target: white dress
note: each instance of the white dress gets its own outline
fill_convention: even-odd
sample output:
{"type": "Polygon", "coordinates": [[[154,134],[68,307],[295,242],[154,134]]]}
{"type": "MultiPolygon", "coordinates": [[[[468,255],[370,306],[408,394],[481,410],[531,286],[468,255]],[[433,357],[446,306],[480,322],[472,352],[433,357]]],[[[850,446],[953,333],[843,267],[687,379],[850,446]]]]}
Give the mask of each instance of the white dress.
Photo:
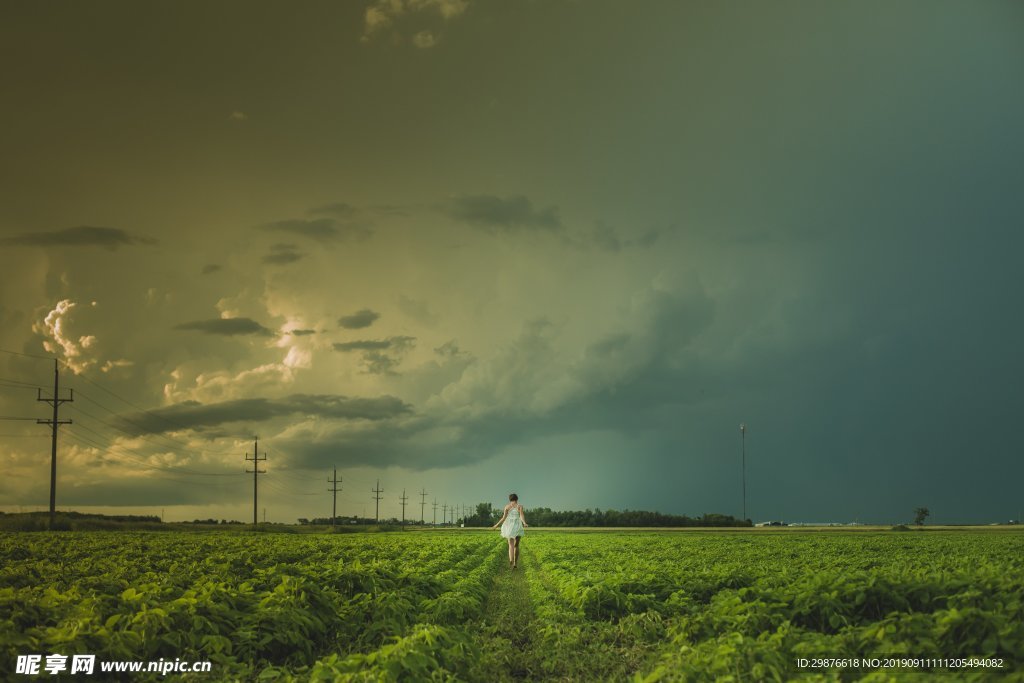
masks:
{"type": "Polygon", "coordinates": [[[501,527],[501,536],[507,539],[524,536],[525,532],[520,514],[518,505],[509,509],[506,518],[501,527]]]}

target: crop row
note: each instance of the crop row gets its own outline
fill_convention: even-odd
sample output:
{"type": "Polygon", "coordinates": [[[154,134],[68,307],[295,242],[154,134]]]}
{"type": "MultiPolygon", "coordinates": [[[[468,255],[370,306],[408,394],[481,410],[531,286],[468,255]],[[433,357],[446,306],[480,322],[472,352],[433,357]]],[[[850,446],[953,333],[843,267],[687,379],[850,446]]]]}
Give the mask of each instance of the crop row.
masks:
{"type": "Polygon", "coordinates": [[[592,624],[616,624],[622,639],[648,644],[660,653],[640,670],[649,672],[638,680],[684,680],[744,675],[756,680],[785,680],[799,673],[794,667],[797,657],[834,656],[858,657],[903,654],[919,657],[994,657],[1009,662],[1024,662],[1024,579],[1021,537],[929,535],[906,540],[894,535],[865,536],[777,536],[639,535],[616,537],[535,534],[531,541],[545,580],[564,606],[592,624]]]}
{"type": "Polygon", "coordinates": [[[171,534],[141,535],[125,538],[102,535],[0,537],[0,546],[14,558],[0,575],[0,641],[9,662],[19,653],[94,653],[106,659],[137,660],[184,657],[212,660],[222,673],[245,677],[264,671],[264,678],[273,678],[282,670],[299,670],[330,654],[343,668],[357,670],[382,657],[381,650],[401,638],[444,637],[439,629],[456,626],[479,616],[489,577],[496,567],[493,538],[478,536],[446,538],[443,543],[423,543],[425,539],[400,537],[360,542],[342,536],[304,539],[233,536],[197,540],[171,534]],[[51,580],[25,580],[55,572],[51,580]],[[113,545],[121,552],[104,552],[113,545]]]}

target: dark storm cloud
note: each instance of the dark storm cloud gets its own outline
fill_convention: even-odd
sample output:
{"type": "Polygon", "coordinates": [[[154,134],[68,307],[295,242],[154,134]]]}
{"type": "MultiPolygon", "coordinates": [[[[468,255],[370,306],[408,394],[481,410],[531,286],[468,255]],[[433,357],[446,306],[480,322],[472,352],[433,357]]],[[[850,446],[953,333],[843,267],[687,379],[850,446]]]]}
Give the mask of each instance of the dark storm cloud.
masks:
{"type": "Polygon", "coordinates": [[[236,422],[262,422],[273,418],[298,414],[309,417],[350,420],[385,420],[411,413],[411,406],[398,398],[390,396],[374,398],[355,398],[338,395],[294,394],[281,399],[254,398],[232,400],[210,404],[191,401],[143,412],[116,417],[118,428],[131,435],[171,432],[186,429],[201,429],[236,422]]]}
{"type": "Polygon", "coordinates": [[[465,352],[461,350],[455,340],[449,340],[449,341],[433,349],[436,355],[446,358],[453,358],[465,354],[465,352]]]}
{"type": "Polygon", "coordinates": [[[395,374],[395,369],[401,362],[406,353],[413,347],[416,338],[407,336],[395,336],[384,339],[378,340],[359,340],[348,342],[343,342],[332,344],[335,350],[343,352],[361,352],[364,372],[371,374],[395,374]]]}
{"type": "MultiPolygon", "coordinates": [[[[464,413],[444,411],[400,421],[374,424],[363,430],[337,430],[289,435],[288,450],[309,467],[321,467],[339,456],[346,465],[401,466],[416,470],[464,466],[488,458],[516,444],[547,436],[573,434],[595,430],[619,430],[626,433],[645,433],[679,421],[665,414],[702,399],[696,386],[714,381],[721,368],[706,369],[687,355],[693,342],[714,321],[715,305],[702,288],[696,286],[686,291],[648,291],[640,303],[641,322],[628,332],[612,332],[585,348],[580,359],[566,368],[549,366],[551,323],[541,319],[526,322],[520,334],[495,358],[484,362],[483,372],[465,374],[486,378],[470,393],[497,401],[502,407],[464,413]],[[534,382],[521,383],[523,368],[550,368],[552,384],[566,377],[574,378],[579,389],[566,395],[563,400],[542,411],[523,409],[535,392],[534,382]]],[[[452,340],[434,350],[441,357],[452,357],[464,354],[452,340]]]]}
{"type": "Polygon", "coordinates": [[[655,243],[659,235],[658,231],[650,230],[636,238],[621,238],[613,227],[601,221],[596,221],[593,230],[579,239],[579,246],[591,246],[614,252],[618,252],[625,248],[636,247],[649,247],[655,243]]]}
{"type": "Polygon", "coordinates": [[[309,329],[294,329],[289,331],[286,333],[295,336],[306,336],[315,334],[317,330],[309,329]]]}
{"type": "Polygon", "coordinates": [[[354,351],[376,351],[388,349],[403,350],[408,349],[415,340],[415,337],[403,336],[395,336],[380,340],[359,340],[348,342],[333,343],[334,350],[345,352],[354,351]]]}
{"type": "Polygon", "coordinates": [[[122,246],[147,245],[158,244],[156,239],[132,234],[118,228],[87,226],[79,226],[56,231],[26,233],[1,239],[0,244],[15,246],[76,246],[102,247],[113,251],[122,246]]]}
{"type": "Polygon", "coordinates": [[[293,263],[303,258],[307,255],[297,251],[297,245],[291,244],[276,244],[271,247],[272,253],[265,255],[262,259],[262,263],[272,265],[285,265],[293,263]]]}
{"type": "Polygon", "coordinates": [[[222,266],[218,264],[206,264],[202,269],[201,274],[206,275],[214,273],[222,270],[222,266]]]}
{"type": "Polygon", "coordinates": [[[281,232],[317,240],[326,243],[353,240],[364,240],[372,234],[371,228],[366,225],[355,223],[344,223],[331,218],[308,219],[294,219],[278,221],[261,226],[264,231],[281,232]]]}
{"type": "Polygon", "coordinates": [[[339,324],[342,328],[349,329],[360,329],[368,327],[380,318],[380,314],[370,309],[362,309],[350,315],[342,316],[339,320],[339,324]]]}
{"type": "Polygon", "coordinates": [[[309,213],[315,215],[329,215],[344,219],[349,219],[353,218],[360,213],[357,208],[347,203],[341,202],[335,202],[310,209],[309,213]]]}
{"type": "Polygon", "coordinates": [[[503,198],[492,195],[475,195],[456,198],[451,201],[446,210],[452,218],[490,232],[510,232],[522,228],[552,231],[560,231],[562,226],[557,207],[551,206],[537,210],[526,196],[520,195],[503,198]]]}
{"type": "Polygon", "coordinates": [[[269,265],[285,265],[290,264],[302,259],[306,255],[296,252],[278,252],[266,255],[262,259],[262,263],[269,265]]]}
{"type": "Polygon", "coordinates": [[[208,334],[228,336],[247,335],[274,336],[273,332],[252,319],[243,317],[239,318],[219,318],[183,323],[178,325],[173,329],[198,331],[208,334]]]}

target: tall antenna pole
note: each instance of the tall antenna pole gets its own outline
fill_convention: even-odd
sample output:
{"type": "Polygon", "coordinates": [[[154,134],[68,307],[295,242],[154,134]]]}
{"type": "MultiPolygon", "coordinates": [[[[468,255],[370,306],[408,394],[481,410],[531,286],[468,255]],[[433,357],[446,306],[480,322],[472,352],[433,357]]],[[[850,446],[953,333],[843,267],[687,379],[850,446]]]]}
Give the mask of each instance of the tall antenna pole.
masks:
{"type": "Polygon", "coordinates": [[[402,495],[400,498],[402,509],[402,525],[404,528],[405,522],[405,512],[406,502],[408,499],[405,492],[404,488],[402,495]]]}
{"type": "Polygon", "coordinates": [[[332,483],[333,487],[327,490],[333,493],[332,514],[332,518],[331,522],[333,527],[335,525],[336,517],[336,493],[342,489],[337,486],[342,480],[338,479],[336,467],[335,466],[333,480],[328,478],[328,483],[332,483]]]}
{"type": "MultiPolygon", "coordinates": [[[[252,471],[254,475],[254,489],[253,526],[256,527],[258,523],[258,475],[266,472],[266,470],[259,470],[259,462],[266,461],[267,457],[265,451],[262,457],[259,456],[258,447],[258,435],[254,440],[254,452],[251,458],[247,455],[245,457],[246,461],[254,461],[254,467],[252,471]]],[[[247,474],[250,471],[246,470],[247,474]]]]}
{"type": "Polygon", "coordinates": [[[433,509],[433,521],[432,526],[436,528],[436,514],[438,506],[438,505],[435,498],[432,505],[433,509]]]}
{"type": "Polygon", "coordinates": [[[443,511],[442,520],[442,525],[445,525],[447,522],[447,509],[448,507],[446,501],[442,506],[442,513],[443,511]]]}
{"type": "Polygon", "coordinates": [[[742,460],[742,480],[743,502],[743,520],[747,520],[746,507],[746,498],[745,475],[745,437],[746,427],[745,423],[740,423],[741,438],[742,460]]]}
{"type": "Polygon", "coordinates": [[[41,388],[37,393],[37,401],[48,403],[53,407],[52,420],[43,420],[37,419],[37,424],[49,424],[52,428],[52,437],[50,483],[49,514],[49,526],[52,531],[55,524],[55,500],[57,453],[57,438],[59,424],[71,424],[73,420],[59,420],[58,415],[59,406],[66,402],[73,402],[73,390],[71,390],[69,398],[65,399],[59,398],[59,378],[58,361],[55,357],[53,399],[48,399],[41,397],[41,388]]]}
{"type": "Polygon", "coordinates": [[[424,487],[421,492],[421,525],[425,525],[425,517],[424,513],[425,503],[425,498],[427,494],[424,487]]]}
{"type": "Polygon", "coordinates": [[[379,478],[377,481],[376,488],[372,490],[375,495],[376,507],[376,513],[375,511],[376,520],[379,524],[379,502],[381,499],[380,493],[384,490],[379,487],[379,478]]]}

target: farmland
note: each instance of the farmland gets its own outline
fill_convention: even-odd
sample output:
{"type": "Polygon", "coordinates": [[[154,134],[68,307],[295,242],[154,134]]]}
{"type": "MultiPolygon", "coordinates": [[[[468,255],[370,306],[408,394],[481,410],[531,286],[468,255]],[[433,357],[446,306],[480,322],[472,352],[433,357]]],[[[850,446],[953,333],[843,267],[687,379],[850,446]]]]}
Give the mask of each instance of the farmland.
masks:
{"type": "Polygon", "coordinates": [[[203,660],[213,663],[208,674],[104,674],[108,679],[141,680],[555,680],[784,680],[805,675],[823,680],[905,680],[924,672],[957,680],[1024,680],[1024,534],[1017,532],[750,532],[529,532],[518,571],[508,571],[503,541],[492,532],[449,531],[384,534],[256,534],[238,531],[206,533],[12,533],[0,535],[0,632],[4,679],[32,680],[12,673],[18,654],[95,654],[98,660],[203,660]],[[819,669],[798,666],[798,661],[819,659],[925,659],[914,667],[819,669]],[[976,665],[953,671],[932,659],[1002,660],[1001,670],[976,665]]]}

